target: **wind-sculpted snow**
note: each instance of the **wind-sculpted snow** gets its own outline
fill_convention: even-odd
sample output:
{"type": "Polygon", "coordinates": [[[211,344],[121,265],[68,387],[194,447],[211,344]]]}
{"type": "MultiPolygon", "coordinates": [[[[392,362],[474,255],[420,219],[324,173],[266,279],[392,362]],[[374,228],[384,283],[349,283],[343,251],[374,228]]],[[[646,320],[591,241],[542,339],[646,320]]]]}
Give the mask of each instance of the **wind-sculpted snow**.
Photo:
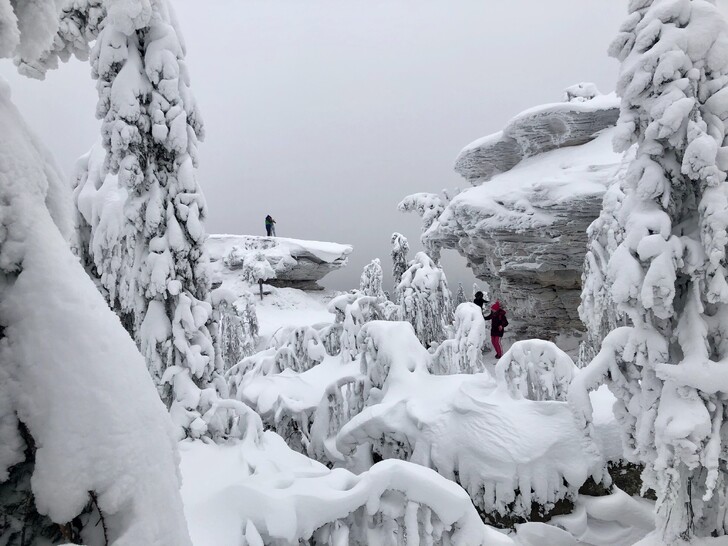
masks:
{"type": "Polygon", "coordinates": [[[514,319],[512,330],[518,337],[551,339],[560,333],[583,329],[577,310],[580,296],[581,276],[587,240],[586,229],[598,215],[605,190],[612,183],[620,157],[612,151],[611,140],[615,132],[605,124],[596,138],[578,146],[556,149],[525,159],[512,169],[496,176],[479,186],[464,191],[452,198],[438,219],[422,237],[431,244],[456,249],[462,254],[477,277],[489,282],[514,319]]]}
{"type": "Polygon", "coordinates": [[[603,459],[597,446],[575,426],[571,411],[566,403],[555,401],[534,401],[510,396],[506,387],[498,384],[488,374],[432,376],[427,370],[428,353],[419,343],[410,327],[401,323],[372,322],[365,325],[360,335],[365,338],[361,367],[373,396],[361,412],[344,425],[336,439],[336,448],[341,454],[351,455],[359,445],[370,443],[382,457],[404,458],[436,470],[442,475],[461,484],[481,511],[527,517],[535,503],[547,509],[560,499],[573,496],[589,475],[601,479],[603,459]]]}
{"type": "Polygon", "coordinates": [[[357,476],[344,469],[331,470],[289,449],[281,438],[270,431],[235,445],[222,446],[192,442],[181,443],[182,461],[183,493],[193,543],[221,546],[276,544],[364,545],[385,544],[409,544],[506,546],[514,543],[511,539],[484,525],[467,495],[460,487],[429,469],[401,461],[383,461],[357,476]]]}
{"type": "Polygon", "coordinates": [[[209,235],[205,245],[213,262],[213,268],[218,270],[222,268],[234,271],[243,267],[245,258],[249,254],[261,254],[270,265],[274,274],[265,279],[267,284],[313,290],[321,289],[317,282],[329,273],[347,265],[348,255],[354,250],[351,246],[328,242],[308,241],[278,237],[261,237],[249,235],[218,235],[209,235]]]}
{"type": "Polygon", "coordinates": [[[523,160],[558,148],[583,145],[593,139],[593,135],[604,128],[616,124],[619,112],[619,100],[613,95],[599,95],[597,91],[590,99],[577,101],[572,97],[572,101],[540,106],[521,113],[509,122],[501,132],[480,139],[470,144],[461,151],[455,163],[455,170],[474,185],[483,183],[502,173],[507,172],[523,160]]]}

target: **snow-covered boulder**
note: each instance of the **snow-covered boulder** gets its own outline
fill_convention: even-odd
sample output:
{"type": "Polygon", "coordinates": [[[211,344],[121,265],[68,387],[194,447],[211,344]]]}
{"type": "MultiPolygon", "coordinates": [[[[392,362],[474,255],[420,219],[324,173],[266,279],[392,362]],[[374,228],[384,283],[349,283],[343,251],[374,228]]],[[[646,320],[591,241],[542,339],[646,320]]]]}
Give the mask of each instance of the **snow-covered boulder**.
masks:
{"type": "Polygon", "coordinates": [[[316,283],[329,273],[345,266],[349,255],[353,250],[353,246],[327,242],[309,241],[288,238],[240,235],[215,234],[208,237],[206,244],[213,266],[213,272],[243,270],[246,254],[262,255],[276,275],[264,282],[274,286],[299,288],[305,290],[318,290],[322,288],[316,283]]]}
{"type": "Polygon", "coordinates": [[[424,234],[423,240],[430,245],[456,249],[462,254],[477,277],[489,282],[501,302],[505,303],[514,319],[512,329],[518,337],[553,339],[560,332],[584,330],[577,312],[580,297],[581,277],[587,240],[586,229],[599,214],[603,195],[614,178],[620,158],[612,149],[613,125],[616,118],[616,100],[610,96],[599,96],[582,102],[570,102],[534,109],[518,116],[504,131],[511,135],[506,141],[501,133],[469,146],[461,155],[455,168],[470,181],[481,185],[464,191],[452,198],[440,216],[424,234]],[[526,122],[533,119],[541,121],[534,126],[526,122]],[[572,121],[581,117],[585,116],[583,123],[572,121]],[[520,150],[516,155],[509,147],[520,150]]]}

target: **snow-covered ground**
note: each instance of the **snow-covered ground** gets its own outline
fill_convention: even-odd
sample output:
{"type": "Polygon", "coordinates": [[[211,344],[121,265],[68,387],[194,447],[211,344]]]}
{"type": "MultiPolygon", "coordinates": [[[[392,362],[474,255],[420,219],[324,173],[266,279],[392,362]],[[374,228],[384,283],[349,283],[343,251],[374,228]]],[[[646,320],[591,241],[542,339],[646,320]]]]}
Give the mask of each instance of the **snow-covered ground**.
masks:
{"type": "MultiPolygon", "coordinates": [[[[368,514],[376,520],[385,500],[402,495],[416,503],[431,502],[434,490],[461,506],[450,519],[471,527],[472,539],[454,544],[476,544],[486,535],[485,544],[568,545],[628,546],[652,530],[651,501],[635,500],[616,489],[614,495],[598,498],[577,496],[574,513],[553,521],[559,526],[531,523],[521,525],[508,536],[472,519],[476,505],[487,511],[529,511],[531,501],[547,504],[578,488],[590,474],[598,474],[601,462],[621,457],[621,439],[611,408],[614,398],[604,387],[591,394],[598,440],[590,451],[575,425],[566,402],[528,400],[509,393],[504,381],[516,381],[512,375],[496,380],[492,364],[486,363],[487,372],[478,374],[430,375],[427,371],[430,355],[420,344],[407,323],[379,322],[365,325],[359,337],[369,356],[348,361],[329,355],[307,371],[266,371],[265,364],[246,374],[238,386],[238,397],[255,409],[265,423],[282,433],[306,430],[292,442],[269,430],[257,438],[227,445],[190,441],[180,443],[183,499],[193,541],[196,546],[272,543],[275,537],[285,543],[310,537],[315,530],[329,537],[335,528],[348,537],[342,544],[384,544],[384,535],[356,538],[348,519],[366,503],[368,514]],[[336,436],[326,438],[328,408],[337,386],[350,378],[363,378],[380,391],[336,436]],[[360,460],[359,445],[378,445],[377,451],[388,458],[372,467],[360,460]],[[313,453],[339,465],[357,469],[358,475],[342,468],[333,471],[305,455],[309,435],[314,440],[313,453]],[[423,488],[421,498],[412,490],[413,480],[423,488]],[[396,459],[407,459],[420,464],[414,465],[396,459]],[[517,491],[531,491],[526,497],[517,491]]],[[[290,326],[307,326],[335,320],[326,308],[332,294],[270,288],[257,308],[266,338],[290,326]]],[[[556,350],[554,374],[570,378],[571,359],[543,341],[529,351],[521,349],[507,361],[540,359],[546,349],[556,350]]],[[[390,505],[390,526],[406,525],[407,516],[390,505]]],[[[427,506],[436,513],[443,506],[427,506]]],[[[262,355],[270,359],[275,349],[262,355]]]]}

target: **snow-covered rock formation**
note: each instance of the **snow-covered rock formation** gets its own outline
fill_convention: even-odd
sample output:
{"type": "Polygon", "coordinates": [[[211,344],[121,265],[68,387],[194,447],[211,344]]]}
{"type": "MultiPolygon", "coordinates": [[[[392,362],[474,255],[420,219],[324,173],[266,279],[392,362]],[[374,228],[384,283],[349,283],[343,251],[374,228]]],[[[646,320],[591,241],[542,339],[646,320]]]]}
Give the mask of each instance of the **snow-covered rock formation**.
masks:
{"type": "Polygon", "coordinates": [[[319,281],[329,273],[345,266],[353,246],[327,242],[309,241],[288,238],[241,235],[215,234],[209,236],[206,244],[213,266],[213,271],[242,269],[246,255],[253,253],[263,255],[274,271],[275,277],[265,280],[266,284],[282,287],[290,287],[306,290],[320,290],[319,281]]]}
{"type": "Polygon", "coordinates": [[[503,131],[475,142],[464,149],[456,163],[456,170],[476,187],[464,191],[452,198],[442,213],[422,237],[426,244],[456,249],[465,257],[476,276],[488,282],[516,320],[513,328],[519,336],[551,339],[562,332],[583,329],[577,311],[580,295],[581,275],[587,240],[586,229],[599,213],[603,194],[613,179],[620,157],[612,151],[611,142],[618,111],[618,102],[613,95],[598,95],[588,99],[588,95],[566,102],[543,106],[524,112],[512,120],[503,131]]]}

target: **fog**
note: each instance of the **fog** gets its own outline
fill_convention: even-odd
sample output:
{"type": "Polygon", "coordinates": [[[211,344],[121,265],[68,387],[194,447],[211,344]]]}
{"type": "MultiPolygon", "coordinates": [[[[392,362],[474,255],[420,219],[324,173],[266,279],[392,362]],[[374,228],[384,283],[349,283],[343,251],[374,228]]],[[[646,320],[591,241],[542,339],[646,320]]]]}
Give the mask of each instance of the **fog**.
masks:
{"type": "MultiPolygon", "coordinates": [[[[467,186],[451,168],[459,150],[473,140],[496,131],[522,109],[561,99],[564,88],[580,81],[593,81],[604,93],[613,90],[618,65],[605,52],[627,10],[625,0],[217,0],[173,0],[185,38],[193,89],[206,123],[206,138],[200,149],[199,180],[208,201],[208,232],[264,234],[263,218],[270,213],[277,221],[277,235],[349,243],[355,248],[347,268],[326,278],[325,285],[342,290],[356,286],[362,267],[374,257],[381,257],[390,288],[389,238],[394,230],[406,234],[414,250],[419,248],[419,219],[396,211],[397,202],[409,193],[467,186]]],[[[15,102],[57,158],[66,174],[97,138],[99,122],[94,119],[96,95],[88,64],[74,61],[49,74],[45,83],[20,78],[9,61],[1,62],[0,74],[10,81],[15,102]]],[[[459,254],[447,252],[442,260],[451,283],[474,281],[459,254]]]]}

